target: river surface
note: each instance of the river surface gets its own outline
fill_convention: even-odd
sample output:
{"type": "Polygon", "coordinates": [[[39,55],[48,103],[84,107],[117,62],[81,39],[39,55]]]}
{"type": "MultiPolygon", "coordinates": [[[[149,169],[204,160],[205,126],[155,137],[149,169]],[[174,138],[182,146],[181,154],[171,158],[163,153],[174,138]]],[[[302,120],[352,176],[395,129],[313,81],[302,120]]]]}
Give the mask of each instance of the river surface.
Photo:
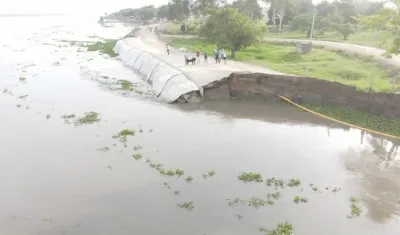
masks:
{"type": "Polygon", "coordinates": [[[46,17],[14,17],[0,18],[1,35],[0,40],[0,235],[49,235],[62,234],[81,235],[176,234],[238,235],[263,234],[259,229],[275,229],[279,223],[292,223],[295,235],[379,234],[398,235],[400,230],[400,158],[397,152],[398,143],[364,134],[358,130],[338,127],[284,105],[273,103],[264,104],[220,101],[178,106],[165,104],[152,95],[151,88],[136,74],[122,65],[119,61],[95,52],[88,52],[73,41],[95,41],[101,38],[120,38],[130,29],[121,25],[104,29],[95,23],[97,18],[71,18],[63,16],[46,17]],[[302,184],[297,187],[272,187],[265,184],[266,179],[272,177],[283,179],[286,183],[291,179],[299,179],[302,184]],[[237,178],[242,172],[255,172],[263,175],[264,183],[244,183],[237,178]],[[74,124],[78,118],[90,111],[100,113],[100,122],[83,125],[74,124]],[[163,164],[165,169],[183,169],[185,174],[181,177],[161,175],[152,164],[163,164]],[[135,136],[128,136],[126,140],[111,137],[124,128],[136,130],[135,136]],[[354,206],[362,210],[360,215],[351,217],[351,197],[358,198],[354,206]],[[129,90],[118,89],[120,79],[132,82],[134,88],[129,90]],[[279,191],[281,196],[273,199],[273,205],[264,202],[271,199],[267,195],[279,191]],[[308,203],[294,203],[294,196],[307,197],[308,203]],[[61,116],[73,114],[78,117],[70,120],[61,116]],[[138,160],[131,156],[139,153],[144,157],[138,160]],[[194,178],[189,184],[185,179],[189,176],[194,178]],[[187,201],[187,208],[179,207],[187,201]]]}

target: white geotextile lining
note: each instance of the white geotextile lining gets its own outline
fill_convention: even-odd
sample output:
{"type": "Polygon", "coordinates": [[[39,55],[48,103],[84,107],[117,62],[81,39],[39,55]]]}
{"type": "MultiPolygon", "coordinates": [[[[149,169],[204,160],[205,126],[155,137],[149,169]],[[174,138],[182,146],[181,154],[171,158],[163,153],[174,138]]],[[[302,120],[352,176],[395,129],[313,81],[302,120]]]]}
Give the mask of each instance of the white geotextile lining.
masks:
{"type": "Polygon", "coordinates": [[[119,53],[119,59],[127,66],[144,76],[144,79],[151,84],[153,88],[153,92],[167,102],[172,102],[179,98],[180,96],[189,92],[199,90],[196,84],[190,80],[179,70],[167,64],[158,58],[149,53],[134,47],[121,40],[119,40],[113,49],[114,52],[119,53]]]}
{"type": "Polygon", "coordinates": [[[167,102],[173,102],[179,98],[182,95],[192,91],[196,91],[200,90],[198,88],[192,81],[188,80],[184,74],[180,74],[180,75],[175,76],[170,79],[165,83],[164,87],[159,96],[165,100],[167,102]]]}

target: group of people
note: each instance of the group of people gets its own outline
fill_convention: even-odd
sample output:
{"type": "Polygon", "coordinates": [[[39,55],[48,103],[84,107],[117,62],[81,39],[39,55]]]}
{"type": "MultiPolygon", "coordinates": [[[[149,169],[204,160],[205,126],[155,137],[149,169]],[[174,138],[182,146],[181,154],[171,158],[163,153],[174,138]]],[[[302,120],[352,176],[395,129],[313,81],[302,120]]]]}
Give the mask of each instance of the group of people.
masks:
{"type": "MultiPolygon", "coordinates": [[[[186,50],[184,56],[185,60],[185,64],[188,65],[191,61],[194,65],[196,63],[200,63],[200,60],[201,54],[199,50],[197,50],[192,53],[191,53],[186,50]]],[[[220,63],[222,61],[225,63],[227,63],[227,58],[226,53],[224,49],[218,50],[215,48],[213,51],[214,58],[216,63],[220,63]]],[[[204,51],[203,55],[204,59],[204,63],[208,63],[208,52],[206,51],[204,51]]]]}
{"type": "MultiPolygon", "coordinates": [[[[190,63],[194,64],[196,63],[200,63],[200,58],[201,54],[199,50],[197,50],[191,53],[187,50],[185,50],[184,56],[185,60],[185,64],[187,65],[190,63]]],[[[214,58],[216,63],[221,63],[222,60],[226,65],[227,61],[227,56],[225,50],[223,49],[218,50],[216,47],[213,51],[214,58]]],[[[204,63],[208,63],[208,52],[206,51],[204,51],[203,55],[204,59],[204,63]]],[[[166,48],[168,56],[170,53],[170,48],[169,44],[166,44],[166,48]]]]}

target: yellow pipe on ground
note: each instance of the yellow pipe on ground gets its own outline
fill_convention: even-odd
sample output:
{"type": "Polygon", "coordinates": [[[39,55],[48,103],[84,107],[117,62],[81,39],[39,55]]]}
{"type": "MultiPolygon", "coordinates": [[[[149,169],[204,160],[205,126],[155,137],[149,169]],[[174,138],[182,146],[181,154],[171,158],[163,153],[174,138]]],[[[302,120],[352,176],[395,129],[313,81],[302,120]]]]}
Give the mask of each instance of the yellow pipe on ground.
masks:
{"type": "Polygon", "coordinates": [[[383,133],[365,128],[351,124],[341,121],[338,120],[324,115],[311,110],[304,107],[298,104],[297,104],[289,99],[280,95],[278,95],[280,98],[293,105],[308,112],[321,117],[346,126],[359,129],[382,136],[390,138],[399,139],[400,139],[400,137],[388,134],[383,133]]]}

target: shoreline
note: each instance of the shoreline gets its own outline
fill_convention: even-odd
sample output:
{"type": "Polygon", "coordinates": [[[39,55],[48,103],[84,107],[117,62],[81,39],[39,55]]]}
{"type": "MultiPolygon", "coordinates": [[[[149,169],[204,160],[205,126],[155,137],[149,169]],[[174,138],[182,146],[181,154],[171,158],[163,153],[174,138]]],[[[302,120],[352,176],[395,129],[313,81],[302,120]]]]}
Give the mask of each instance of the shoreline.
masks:
{"type": "MultiPolygon", "coordinates": [[[[153,33],[147,31],[142,27],[133,37],[127,37],[122,40],[126,43],[152,55],[163,63],[179,71],[198,87],[198,91],[203,99],[207,100],[230,99],[259,100],[278,100],[281,95],[299,104],[312,105],[315,107],[331,107],[333,110],[336,107],[342,107],[347,110],[353,110],[355,113],[360,112],[366,115],[370,114],[390,118],[387,120],[392,120],[400,126],[400,122],[397,118],[400,114],[400,108],[398,100],[400,100],[400,95],[383,93],[368,93],[356,91],[355,87],[344,85],[337,82],[333,82],[297,76],[279,74],[266,68],[262,68],[234,61],[228,61],[228,64],[215,64],[212,60],[207,64],[202,63],[193,65],[184,65],[183,54],[184,53],[173,47],[169,56],[165,49],[165,42],[168,42],[168,38],[163,35],[159,37],[153,33]],[[249,68],[246,71],[243,67],[249,68]]],[[[193,94],[182,93],[174,102],[183,103],[192,102],[193,94]]],[[[368,128],[377,131],[382,131],[377,124],[374,129],[371,126],[357,125],[364,128],[368,128]]],[[[179,84],[175,84],[168,89],[177,89],[179,84]]],[[[151,75],[157,68],[149,68],[151,75]]],[[[164,78],[166,84],[171,78],[164,78]]],[[[197,96],[194,102],[200,102],[197,96]]],[[[349,124],[358,125],[357,121],[349,124]]],[[[148,61],[143,61],[143,63],[148,63],[148,61]]],[[[141,65],[138,70],[140,73],[141,65]]],[[[383,131],[388,128],[382,128],[383,131]]],[[[133,67],[133,65],[127,67],[133,67]]]]}

